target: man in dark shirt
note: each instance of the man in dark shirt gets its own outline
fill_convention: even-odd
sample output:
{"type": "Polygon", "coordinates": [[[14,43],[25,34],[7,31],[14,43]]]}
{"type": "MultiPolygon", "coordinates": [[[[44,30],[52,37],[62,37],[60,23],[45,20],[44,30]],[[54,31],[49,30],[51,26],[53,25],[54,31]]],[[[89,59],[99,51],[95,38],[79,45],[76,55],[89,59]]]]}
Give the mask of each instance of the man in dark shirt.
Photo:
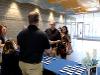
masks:
{"type": "Polygon", "coordinates": [[[42,70],[43,70],[41,62],[42,58],[42,57],[44,50],[49,49],[50,47],[49,41],[45,33],[38,29],[39,18],[39,14],[35,12],[30,12],[28,16],[30,26],[29,24],[28,28],[25,29],[18,34],[17,39],[18,44],[20,49],[20,53],[19,56],[20,60],[19,65],[22,71],[23,75],[42,75],[42,70]]]}
{"type": "Polygon", "coordinates": [[[55,27],[55,25],[56,25],[54,21],[51,21],[49,22],[50,28],[46,29],[45,31],[48,37],[49,41],[51,45],[52,50],[51,54],[53,51],[54,57],[57,53],[58,54],[57,48],[57,44],[60,42],[61,38],[60,33],[55,27]]]}

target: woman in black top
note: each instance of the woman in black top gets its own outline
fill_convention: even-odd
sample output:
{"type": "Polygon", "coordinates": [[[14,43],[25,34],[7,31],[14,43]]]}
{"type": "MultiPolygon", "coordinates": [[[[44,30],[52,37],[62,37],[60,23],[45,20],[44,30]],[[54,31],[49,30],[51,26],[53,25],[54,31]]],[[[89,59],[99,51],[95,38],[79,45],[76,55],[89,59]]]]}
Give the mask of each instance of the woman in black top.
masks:
{"type": "Polygon", "coordinates": [[[5,42],[4,48],[3,46],[2,58],[1,71],[2,75],[21,75],[21,71],[18,65],[19,58],[18,57],[18,52],[16,51],[15,50],[14,46],[12,41],[8,40],[5,42]]]}

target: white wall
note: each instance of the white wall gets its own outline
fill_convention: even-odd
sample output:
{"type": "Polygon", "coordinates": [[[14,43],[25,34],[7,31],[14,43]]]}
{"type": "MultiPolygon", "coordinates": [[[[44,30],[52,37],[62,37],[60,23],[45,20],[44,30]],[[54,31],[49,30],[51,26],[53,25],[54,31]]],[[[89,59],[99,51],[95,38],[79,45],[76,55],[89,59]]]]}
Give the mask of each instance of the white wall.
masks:
{"type": "Polygon", "coordinates": [[[85,56],[86,58],[86,53],[87,51],[90,55],[92,59],[94,53],[93,53],[95,49],[96,54],[97,53],[96,57],[99,61],[100,59],[100,41],[93,41],[79,40],[73,39],[72,42],[73,40],[72,44],[74,52],[70,55],[68,59],[76,61],[80,63],[82,63],[82,60],[85,56]]]}

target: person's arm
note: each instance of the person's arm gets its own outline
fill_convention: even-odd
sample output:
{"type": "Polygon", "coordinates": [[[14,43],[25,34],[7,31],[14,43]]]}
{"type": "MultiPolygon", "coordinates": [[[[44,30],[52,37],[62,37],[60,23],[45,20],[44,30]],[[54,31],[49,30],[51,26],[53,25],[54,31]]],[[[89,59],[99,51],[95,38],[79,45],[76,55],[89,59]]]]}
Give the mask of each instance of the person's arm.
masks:
{"type": "Polygon", "coordinates": [[[0,41],[0,48],[4,47],[4,43],[3,45],[1,39],[0,41]]]}
{"type": "Polygon", "coordinates": [[[17,39],[16,44],[18,49],[20,49],[20,45],[21,39],[20,37],[23,37],[21,35],[23,34],[19,33],[17,36],[17,39]]]}
{"type": "Polygon", "coordinates": [[[18,46],[16,42],[15,41],[11,41],[13,42],[13,45],[16,51],[18,48],[18,46]]]}
{"type": "Polygon", "coordinates": [[[50,48],[50,42],[46,34],[44,34],[43,39],[43,43],[44,41],[43,45],[44,43],[43,47],[45,50],[44,51],[44,55],[50,55],[50,51],[51,53],[50,48]]]}
{"type": "Polygon", "coordinates": [[[54,41],[49,40],[50,44],[56,44],[60,42],[60,40],[54,41]]]}
{"type": "Polygon", "coordinates": [[[44,51],[44,55],[50,56],[51,50],[49,49],[45,49],[44,51]]]}

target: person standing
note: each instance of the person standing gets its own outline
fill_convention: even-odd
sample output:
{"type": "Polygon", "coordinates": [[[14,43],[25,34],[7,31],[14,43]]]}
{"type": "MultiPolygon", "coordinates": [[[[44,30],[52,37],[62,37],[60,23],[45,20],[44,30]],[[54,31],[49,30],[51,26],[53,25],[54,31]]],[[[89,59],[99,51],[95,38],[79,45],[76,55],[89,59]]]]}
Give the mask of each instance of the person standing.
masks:
{"type": "Polygon", "coordinates": [[[30,12],[28,16],[29,24],[29,26],[25,29],[20,32],[17,37],[17,42],[20,50],[19,57],[19,61],[20,59],[19,64],[19,65],[22,71],[23,75],[42,75],[43,68],[42,65],[41,61],[42,59],[43,54],[46,50],[47,53],[49,51],[47,51],[50,47],[49,41],[44,31],[43,33],[38,27],[39,19],[39,13],[35,12],[30,12]]]}
{"type": "Polygon", "coordinates": [[[6,26],[1,24],[0,27],[0,65],[2,62],[2,53],[3,47],[5,43],[5,42],[7,39],[6,35],[7,31],[7,27],[6,26]]]}
{"type": "Polygon", "coordinates": [[[60,54],[61,58],[66,59],[66,56],[71,54],[72,52],[71,39],[71,38],[68,32],[68,28],[65,26],[64,25],[61,29],[61,39],[60,50],[60,54]]]}
{"type": "Polygon", "coordinates": [[[55,26],[56,26],[56,23],[53,21],[51,21],[49,22],[50,28],[46,29],[45,31],[48,37],[49,41],[51,45],[51,55],[54,56],[58,55],[59,53],[59,51],[57,49],[58,46],[57,46],[61,39],[60,33],[59,30],[57,30],[55,26]]]}
{"type": "Polygon", "coordinates": [[[4,46],[4,44],[7,39],[6,35],[7,31],[7,27],[4,25],[0,25],[0,48],[4,46]]]}

